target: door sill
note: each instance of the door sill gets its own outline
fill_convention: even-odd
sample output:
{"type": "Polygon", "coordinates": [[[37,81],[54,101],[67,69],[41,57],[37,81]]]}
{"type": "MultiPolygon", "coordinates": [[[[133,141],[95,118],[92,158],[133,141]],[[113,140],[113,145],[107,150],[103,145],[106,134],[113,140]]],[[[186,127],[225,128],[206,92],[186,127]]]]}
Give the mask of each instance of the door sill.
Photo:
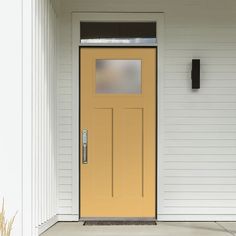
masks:
{"type": "Polygon", "coordinates": [[[80,221],[155,221],[158,220],[154,217],[82,217],[81,216],[80,221]]]}

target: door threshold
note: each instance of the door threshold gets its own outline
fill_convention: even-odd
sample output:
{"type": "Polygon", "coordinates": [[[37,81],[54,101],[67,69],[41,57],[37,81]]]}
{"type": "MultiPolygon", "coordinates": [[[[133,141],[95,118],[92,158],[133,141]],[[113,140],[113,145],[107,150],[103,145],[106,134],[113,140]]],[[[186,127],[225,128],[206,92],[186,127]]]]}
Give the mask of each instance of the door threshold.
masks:
{"type": "Polygon", "coordinates": [[[147,222],[151,221],[150,222],[156,221],[158,220],[154,217],[82,217],[81,216],[80,221],[97,221],[99,222],[106,221],[110,222],[115,221],[119,222],[120,221],[127,222],[125,221],[129,222],[133,222],[135,221],[139,222],[140,221],[147,222]]]}

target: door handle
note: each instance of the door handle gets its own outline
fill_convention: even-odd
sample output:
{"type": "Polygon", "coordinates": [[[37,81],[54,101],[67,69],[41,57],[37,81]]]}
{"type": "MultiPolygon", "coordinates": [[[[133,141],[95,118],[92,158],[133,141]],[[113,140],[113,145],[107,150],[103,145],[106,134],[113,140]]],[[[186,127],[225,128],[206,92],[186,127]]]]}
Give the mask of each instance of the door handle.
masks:
{"type": "Polygon", "coordinates": [[[83,129],[82,132],[82,162],[83,164],[87,164],[88,162],[88,133],[87,129],[83,129]]]}

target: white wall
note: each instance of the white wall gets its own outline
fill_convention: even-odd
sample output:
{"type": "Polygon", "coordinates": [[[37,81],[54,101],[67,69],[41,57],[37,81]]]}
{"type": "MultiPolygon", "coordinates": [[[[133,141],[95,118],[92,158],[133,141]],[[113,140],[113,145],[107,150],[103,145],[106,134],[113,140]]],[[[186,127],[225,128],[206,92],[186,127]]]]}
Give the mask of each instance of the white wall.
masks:
{"type": "Polygon", "coordinates": [[[158,220],[236,220],[236,163],[235,159],[236,151],[236,66],[236,2],[232,0],[151,0],[145,1],[119,0],[61,0],[61,11],[59,17],[59,46],[57,96],[57,121],[58,199],[58,213],[65,219],[73,219],[73,215],[78,214],[74,202],[79,200],[73,197],[76,190],[76,176],[72,176],[72,95],[72,60],[71,11],[135,12],[165,12],[165,57],[161,59],[165,62],[165,76],[161,80],[163,95],[158,103],[162,109],[159,115],[161,127],[161,152],[158,158],[158,220]],[[201,89],[195,92],[191,90],[191,84],[190,75],[192,58],[200,58],[202,66],[201,89]]]}
{"type": "Polygon", "coordinates": [[[33,36],[33,70],[32,93],[32,147],[33,163],[32,161],[33,175],[33,187],[32,191],[33,195],[33,224],[38,232],[40,233],[49,226],[56,222],[56,167],[56,112],[56,107],[55,103],[56,97],[55,89],[56,85],[56,15],[54,7],[50,0],[43,0],[41,1],[35,1],[34,7],[35,17],[33,20],[34,29],[33,36]]]}
{"type": "Polygon", "coordinates": [[[0,44],[0,61],[1,65],[0,70],[1,77],[0,82],[0,104],[1,110],[0,125],[0,202],[5,198],[6,217],[10,218],[17,212],[16,218],[13,227],[12,236],[30,236],[37,235],[57,220],[56,215],[56,141],[55,133],[56,127],[55,85],[56,81],[56,17],[54,8],[50,0],[35,1],[21,0],[10,0],[0,4],[2,10],[0,18],[1,33],[0,44]]]}
{"type": "Polygon", "coordinates": [[[1,10],[0,19],[1,36],[0,39],[0,76],[0,105],[1,109],[0,122],[0,204],[4,196],[5,200],[5,205],[8,218],[13,216],[18,211],[12,234],[13,236],[17,236],[21,234],[22,230],[22,171],[21,167],[22,157],[22,99],[22,66],[21,62],[22,56],[22,17],[21,6],[22,2],[18,0],[8,0],[0,3],[1,10]]]}

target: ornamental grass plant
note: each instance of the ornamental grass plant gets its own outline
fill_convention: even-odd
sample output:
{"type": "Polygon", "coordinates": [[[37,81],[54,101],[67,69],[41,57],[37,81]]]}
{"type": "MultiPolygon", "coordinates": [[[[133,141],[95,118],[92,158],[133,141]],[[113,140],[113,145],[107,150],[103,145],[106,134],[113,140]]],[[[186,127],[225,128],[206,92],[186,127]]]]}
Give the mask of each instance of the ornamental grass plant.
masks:
{"type": "Polygon", "coordinates": [[[10,236],[11,234],[12,229],[13,225],[16,215],[12,218],[9,220],[6,219],[5,214],[5,210],[4,201],[3,199],[2,206],[0,213],[0,236],[10,236]]]}

